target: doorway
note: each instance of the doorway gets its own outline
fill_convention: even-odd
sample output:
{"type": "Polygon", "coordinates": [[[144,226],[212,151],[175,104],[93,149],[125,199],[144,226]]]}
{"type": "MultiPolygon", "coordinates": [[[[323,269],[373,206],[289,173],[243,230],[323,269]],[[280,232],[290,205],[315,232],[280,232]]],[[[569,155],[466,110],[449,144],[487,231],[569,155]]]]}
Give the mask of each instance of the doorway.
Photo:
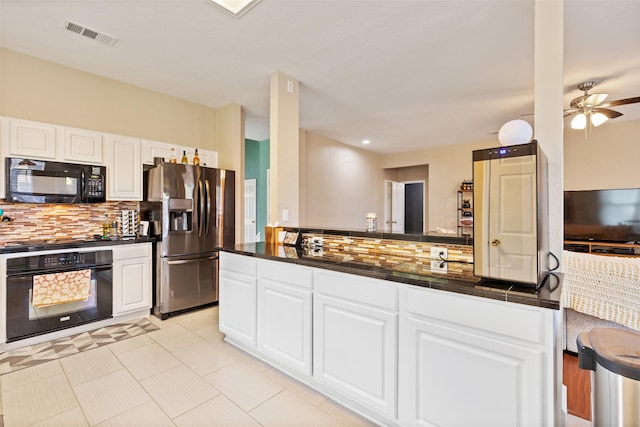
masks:
{"type": "Polygon", "coordinates": [[[423,234],[425,221],[424,217],[425,185],[424,180],[400,182],[389,180],[385,180],[385,208],[384,231],[389,232],[408,234],[423,234]]]}
{"type": "Polygon", "coordinates": [[[424,234],[424,182],[408,182],[404,184],[405,192],[405,203],[404,216],[405,234],[424,234]]]}

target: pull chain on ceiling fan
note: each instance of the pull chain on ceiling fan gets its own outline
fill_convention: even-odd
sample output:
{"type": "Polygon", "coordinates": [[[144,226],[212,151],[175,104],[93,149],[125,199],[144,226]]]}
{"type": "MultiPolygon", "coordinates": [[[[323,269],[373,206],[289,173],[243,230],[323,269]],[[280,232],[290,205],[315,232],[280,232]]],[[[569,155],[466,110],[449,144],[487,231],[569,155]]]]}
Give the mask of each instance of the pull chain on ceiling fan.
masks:
{"type": "Polygon", "coordinates": [[[571,121],[571,128],[576,129],[584,129],[586,139],[587,130],[594,126],[599,126],[608,120],[622,116],[623,114],[608,107],[610,107],[636,103],[640,103],[640,97],[627,98],[608,102],[604,102],[609,94],[597,93],[589,94],[589,90],[593,89],[595,85],[595,81],[587,81],[578,85],[578,89],[584,91],[584,95],[576,98],[571,101],[569,109],[565,110],[565,117],[573,114],[578,113],[571,121]]]}

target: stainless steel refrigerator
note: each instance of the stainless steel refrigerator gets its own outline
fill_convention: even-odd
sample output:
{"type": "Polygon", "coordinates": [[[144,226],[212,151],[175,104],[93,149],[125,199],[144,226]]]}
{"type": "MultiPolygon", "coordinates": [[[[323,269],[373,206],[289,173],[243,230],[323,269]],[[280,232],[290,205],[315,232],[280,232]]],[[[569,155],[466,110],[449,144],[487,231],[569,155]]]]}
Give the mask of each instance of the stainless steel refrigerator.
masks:
{"type": "Polygon", "coordinates": [[[151,232],[159,238],[155,248],[154,296],[153,313],[164,320],[171,314],[218,301],[218,249],[235,245],[235,171],[173,163],[161,163],[145,172],[145,202],[140,205],[143,217],[151,222],[151,232]]]}

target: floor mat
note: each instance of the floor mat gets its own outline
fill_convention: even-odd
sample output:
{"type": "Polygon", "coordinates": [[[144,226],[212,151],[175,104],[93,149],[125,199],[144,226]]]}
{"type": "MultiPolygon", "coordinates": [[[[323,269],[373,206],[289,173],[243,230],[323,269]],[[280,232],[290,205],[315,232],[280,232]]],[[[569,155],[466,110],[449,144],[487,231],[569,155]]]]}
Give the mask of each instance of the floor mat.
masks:
{"type": "Polygon", "coordinates": [[[9,351],[0,354],[0,375],[33,366],[70,355],[147,333],[160,328],[145,318],[141,318],[104,327],[96,330],[83,333],[9,351]]]}

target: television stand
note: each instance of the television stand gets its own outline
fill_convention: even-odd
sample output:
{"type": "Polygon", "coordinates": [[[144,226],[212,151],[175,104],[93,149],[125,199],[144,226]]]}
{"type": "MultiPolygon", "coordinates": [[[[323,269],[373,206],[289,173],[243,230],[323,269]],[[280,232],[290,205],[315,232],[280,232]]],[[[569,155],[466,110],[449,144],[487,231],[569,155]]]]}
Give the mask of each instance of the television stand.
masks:
{"type": "Polygon", "coordinates": [[[633,257],[640,256],[640,245],[638,242],[630,243],[612,243],[589,241],[584,241],[564,240],[564,249],[569,251],[609,256],[622,256],[633,257]]]}

